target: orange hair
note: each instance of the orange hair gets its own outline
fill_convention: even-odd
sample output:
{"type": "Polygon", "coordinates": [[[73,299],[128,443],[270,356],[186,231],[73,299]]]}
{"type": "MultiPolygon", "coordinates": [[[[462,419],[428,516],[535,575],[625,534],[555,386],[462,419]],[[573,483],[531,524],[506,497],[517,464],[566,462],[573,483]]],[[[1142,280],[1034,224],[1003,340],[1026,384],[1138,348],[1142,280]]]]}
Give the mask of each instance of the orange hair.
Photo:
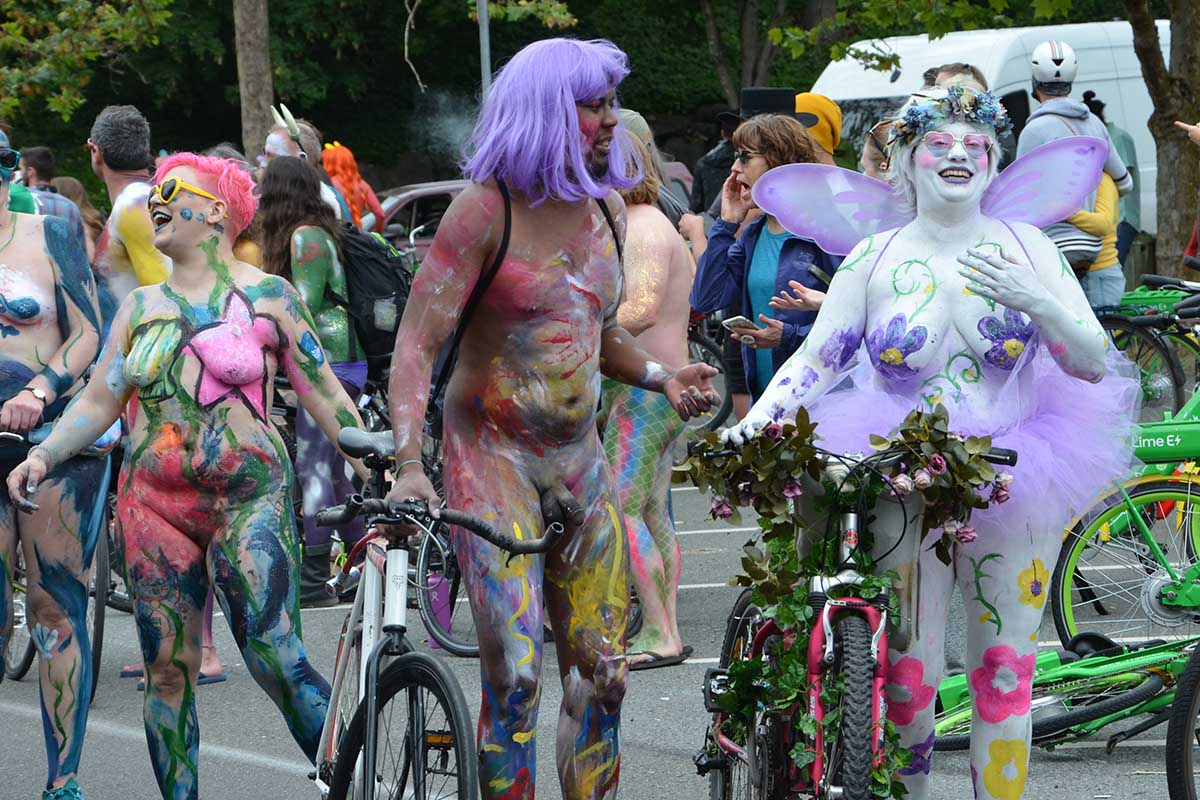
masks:
{"type": "Polygon", "coordinates": [[[361,228],[363,207],[366,199],[361,187],[362,179],[353,153],[349,148],[336,141],[331,144],[326,144],[321,154],[322,164],[337,188],[343,195],[349,207],[354,225],[361,228]]]}

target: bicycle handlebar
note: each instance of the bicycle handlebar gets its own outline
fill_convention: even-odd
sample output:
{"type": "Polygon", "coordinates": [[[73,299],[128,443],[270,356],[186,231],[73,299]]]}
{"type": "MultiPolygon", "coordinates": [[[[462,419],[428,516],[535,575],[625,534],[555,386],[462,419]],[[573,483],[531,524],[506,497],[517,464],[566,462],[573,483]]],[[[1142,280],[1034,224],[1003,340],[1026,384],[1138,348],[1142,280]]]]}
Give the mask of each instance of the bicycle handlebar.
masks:
{"type": "MultiPolygon", "coordinates": [[[[317,525],[325,527],[343,525],[358,516],[385,517],[394,524],[421,519],[433,519],[427,505],[423,502],[403,503],[393,503],[385,499],[365,498],[357,494],[350,497],[344,504],[320,511],[316,516],[317,525]]],[[[514,555],[524,555],[546,553],[552,548],[566,529],[560,523],[553,523],[547,527],[545,535],[539,539],[515,539],[509,535],[497,532],[490,524],[468,513],[448,508],[438,510],[438,520],[466,529],[497,547],[514,555]]]]}

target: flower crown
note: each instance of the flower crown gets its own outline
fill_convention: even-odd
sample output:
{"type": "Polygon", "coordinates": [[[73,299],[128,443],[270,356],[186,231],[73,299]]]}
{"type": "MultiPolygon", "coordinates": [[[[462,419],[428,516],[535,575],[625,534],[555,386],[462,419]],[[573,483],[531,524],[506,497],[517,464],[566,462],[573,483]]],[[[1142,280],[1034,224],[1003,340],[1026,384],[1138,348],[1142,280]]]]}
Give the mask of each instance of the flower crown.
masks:
{"type": "Polygon", "coordinates": [[[947,87],[944,94],[931,95],[922,93],[913,96],[903,109],[901,115],[894,120],[890,144],[902,140],[907,144],[911,144],[932,129],[956,119],[993,128],[999,136],[1011,128],[1010,120],[1003,106],[991,91],[979,92],[967,87],[953,85],[947,87]]]}

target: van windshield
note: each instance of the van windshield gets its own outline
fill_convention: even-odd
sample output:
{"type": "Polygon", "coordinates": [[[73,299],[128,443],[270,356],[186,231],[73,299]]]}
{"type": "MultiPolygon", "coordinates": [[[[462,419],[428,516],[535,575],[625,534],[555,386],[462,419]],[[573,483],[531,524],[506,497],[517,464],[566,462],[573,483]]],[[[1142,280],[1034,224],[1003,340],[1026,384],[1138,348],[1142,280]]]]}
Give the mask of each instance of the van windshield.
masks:
{"type": "Polygon", "coordinates": [[[867,134],[876,123],[898,110],[908,99],[908,94],[894,97],[869,98],[837,101],[843,116],[842,140],[852,146],[856,154],[861,153],[867,134]]]}

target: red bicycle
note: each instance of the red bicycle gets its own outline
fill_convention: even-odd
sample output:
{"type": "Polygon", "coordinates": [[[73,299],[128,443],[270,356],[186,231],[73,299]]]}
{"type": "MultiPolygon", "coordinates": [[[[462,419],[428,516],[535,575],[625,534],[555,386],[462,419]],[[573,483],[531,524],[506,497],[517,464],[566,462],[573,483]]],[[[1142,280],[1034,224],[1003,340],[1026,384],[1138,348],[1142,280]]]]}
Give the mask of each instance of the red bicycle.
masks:
{"type": "MultiPolygon", "coordinates": [[[[910,635],[905,620],[911,619],[911,600],[905,591],[876,591],[859,553],[866,531],[860,529],[860,520],[871,520],[880,509],[868,507],[872,500],[859,496],[857,510],[838,513],[825,541],[836,542],[836,557],[822,560],[832,569],[807,578],[807,602],[812,611],[810,635],[783,628],[755,603],[751,587],[741,593],[729,617],[718,666],[706,672],[704,688],[705,709],[714,715],[703,748],[694,758],[699,773],[710,778],[710,797],[714,800],[789,800],[802,794],[820,800],[872,800],[875,777],[887,758],[886,726],[889,635],[901,641],[910,635]],[[729,702],[743,673],[738,663],[765,662],[765,668],[752,671],[758,681],[786,680],[780,667],[780,655],[796,647],[806,647],[806,690],[801,701],[783,709],[766,706],[737,707],[729,702]],[[901,610],[889,619],[889,608],[901,610]]],[[[827,462],[842,462],[846,468],[845,482],[861,471],[884,472],[901,457],[887,451],[861,460],[828,455],[827,462]]],[[[994,464],[1015,464],[1016,453],[995,448],[984,457],[994,464]]],[[[891,504],[905,514],[898,545],[918,515],[908,516],[900,504],[891,504]]],[[[797,550],[811,552],[812,545],[797,542],[797,550]]],[[[915,557],[918,537],[908,537],[915,557]]]]}

